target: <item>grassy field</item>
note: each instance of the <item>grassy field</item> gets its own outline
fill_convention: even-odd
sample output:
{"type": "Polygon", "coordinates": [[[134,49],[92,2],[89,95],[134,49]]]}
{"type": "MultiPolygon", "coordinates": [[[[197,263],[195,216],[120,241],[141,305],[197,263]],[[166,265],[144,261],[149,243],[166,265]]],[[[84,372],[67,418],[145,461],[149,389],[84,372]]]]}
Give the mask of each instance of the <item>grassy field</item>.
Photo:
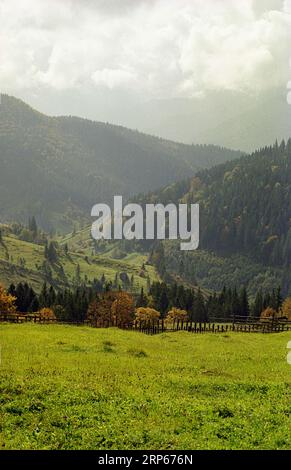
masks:
{"type": "Polygon", "coordinates": [[[0,444],[2,449],[291,449],[290,419],[291,409],[290,391],[291,367],[286,361],[286,346],[291,334],[265,335],[254,334],[198,335],[182,332],[151,336],[114,329],[92,329],[87,327],[1,324],[0,329],[2,357],[0,372],[1,405],[0,444]]]}

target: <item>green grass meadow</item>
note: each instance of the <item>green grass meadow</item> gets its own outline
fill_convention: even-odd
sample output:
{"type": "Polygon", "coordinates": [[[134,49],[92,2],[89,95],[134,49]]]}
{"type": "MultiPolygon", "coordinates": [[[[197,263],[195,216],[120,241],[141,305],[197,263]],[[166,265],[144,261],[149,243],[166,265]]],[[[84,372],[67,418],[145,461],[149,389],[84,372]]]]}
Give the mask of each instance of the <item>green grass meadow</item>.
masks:
{"type": "Polygon", "coordinates": [[[165,449],[291,449],[291,366],[286,362],[287,343],[291,338],[290,333],[268,335],[240,333],[198,335],[182,332],[148,336],[138,332],[59,325],[0,324],[1,357],[0,378],[0,449],[165,449]]]}
{"type": "MultiPolygon", "coordinates": [[[[90,248],[91,239],[86,240],[79,239],[83,232],[79,232],[74,237],[62,239],[62,244],[69,239],[71,250],[67,257],[60,249],[58,263],[50,265],[54,279],[59,284],[64,285],[64,281],[69,285],[73,285],[77,266],[79,265],[81,278],[84,282],[86,274],[87,280],[86,282],[98,279],[105,275],[107,281],[114,281],[116,274],[126,272],[129,277],[134,276],[134,283],[133,290],[139,293],[141,288],[147,289],[147,281],[146,277],[148,276],[151,282],[159,281],[159,277],[154,267],[149,265],[145,266],[145,275],[141,277],[141,268],[147,260],[147,256],[136,252],[128,254],[122,259],[115,259],[111,257],[112,252],[109,251],[104,253],[91,256],[92,247],[90,248]],[[60,264],[63,268],[65,279],[60,275],[60,264]]],[[[44,281],[51,282],[44,275],[40,268],[45,260],[44,255],[44,247],[36,244],[17,239],[14,235],[3,237],[4,245],[0,243],[0,282],[7,287],[12,283],[16,284],[22,282],[28,282],[38,293],[40,290],[44,281]],[[25,266],[20,266],[20,259],[25,262],[25,266]]]]}

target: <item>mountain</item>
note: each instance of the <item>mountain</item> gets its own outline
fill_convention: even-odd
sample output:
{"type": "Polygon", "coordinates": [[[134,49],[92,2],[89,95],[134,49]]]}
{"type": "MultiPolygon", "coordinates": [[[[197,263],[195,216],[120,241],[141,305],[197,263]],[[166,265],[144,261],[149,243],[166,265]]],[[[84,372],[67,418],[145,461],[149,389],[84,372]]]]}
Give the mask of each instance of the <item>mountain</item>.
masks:
{"type": "Polygon", "coordinates": [[[241,153],[213,146],[186,145],[164,140],[121,127],[74,117],[49,117],[36,111],[21,101],[6,95],[2,95],[0,107],[0,221],[27,221],[28,216],[35,215],[39,224],[46,229],[56,228],[65,231],[72,227],[74,220],[88,222],[92,205],[98,202],[111,202],[113,194],[121,194],[126,197],[138,193],[153,190],[194,173],[199,169],[238,157],[241,153]]]}
{"type": "Polygon", "coordinates": [[[197,252],[182,253],[176,243],[165,243],[165,253],[164,258],[167,270],[177,273],[208,288],[219,289],[224,282],[230,285],[234,283],[248,284],[248,287],[281,284],[285,292],[290,292],[291,274],[291,218],[290,214],[291,200],[291,138],[287,143],[283,142],[260,150],[248,156],[198,172],[195,177],[181,183],[168,186],[159,192],[150,194],[143,202],[169,202],[200,203],[200,246],[197,252]]]}
{"type": "Polygon", "coordinates": [[[182,141],[186,143],[197,142],[203,143],[214,142],[222,146],[242,150],[249,153],[265,145],[272,145],[276,138],[280,140],[290,137],[291,107],[287,102],[287,89],[275,89],[258,93],[254,92],[251,100],[248,94],[230,91],[208,92],[206,96],[190,99],[163,100],[148,102],[144,107],[143,120],[147,123],[142,126],[137,115],[135,122],[144,130],[149,133],[155,133],[165,138],[182,141]]]}

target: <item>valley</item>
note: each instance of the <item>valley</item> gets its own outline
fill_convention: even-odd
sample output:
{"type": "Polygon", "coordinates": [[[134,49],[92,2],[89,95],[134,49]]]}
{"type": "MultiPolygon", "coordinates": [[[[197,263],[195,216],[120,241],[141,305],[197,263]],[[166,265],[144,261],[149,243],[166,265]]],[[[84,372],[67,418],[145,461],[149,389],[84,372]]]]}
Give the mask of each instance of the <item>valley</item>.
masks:
{"type": "Polygon", "coordinates": [[[36,111],[22,101],[7,95],[1,95],[0,118],[0,221],[5,222],[15,222],[27,223],[28,218],[35,214],[39,226],[48,231],[55,230],[65,234],[85,223],[90,223],[92,206],[97,203],[111,203],[114,195],[122,195],[126,199],[138,193],[146,193],[194,174],[198,169],[210,167],[215,164],[239,157],[243,153],[210,145],[187,145],[165,140],[121,127],[74,117],[50,117],[36,111]]]}

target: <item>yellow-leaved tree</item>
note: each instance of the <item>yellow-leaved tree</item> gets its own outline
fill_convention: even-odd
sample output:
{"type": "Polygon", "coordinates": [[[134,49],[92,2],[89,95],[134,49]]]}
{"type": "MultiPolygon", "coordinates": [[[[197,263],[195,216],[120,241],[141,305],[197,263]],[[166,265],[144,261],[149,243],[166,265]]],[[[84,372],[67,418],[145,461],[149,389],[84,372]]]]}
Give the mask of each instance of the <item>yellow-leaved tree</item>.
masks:
{"type": "Polygon", "coordinates": [[[160,312],[152,308],[148,307],[140,307],[136,309],[135,316],[136,321],[141,322],[145,322],[157,320],[160,318],[160,312]]]}
{"type": "Polygon", "coordinates": [[[178,309],[180,308],[173,307],[167,314],[166,319],[168,322],[179,321],[187,321],[188,319],[188,314],[186,310],[178,309]]]}
{"type": "Polygon", "coordinates": [[[54,312],[51,308],[45,307],[46,308],[42,308],[38,313],[39,314],[41,319],[45,321],[55,321],[56,319],[55,313],[54,312]]]}
{"type": "Polygon", "coordinates": [[[1,284],[0,285],[0,312],[7,313],[13,313],[17,310],[16,309],[15,303],[16,297],[13,296],[7,293],[7,292],[1,284]]]}
{"type": "Polygon", "coordinates": [[[266,319],[265,320],[269,319],[269,320],[273,318],[274,320],[278,315],[278,314],[275,309],[274,309],[271,307],[267,307],[263,312],[262,310],[261,317],[262,320],[266,319]]]}
{"type": "Polygon", "coordinates": [[[291,321],[291,297],[287,297],[289,298],[286,298],[282,305],[282,308],[281,313],[283,317],[287,318],[288,321],[291,321]]]}

